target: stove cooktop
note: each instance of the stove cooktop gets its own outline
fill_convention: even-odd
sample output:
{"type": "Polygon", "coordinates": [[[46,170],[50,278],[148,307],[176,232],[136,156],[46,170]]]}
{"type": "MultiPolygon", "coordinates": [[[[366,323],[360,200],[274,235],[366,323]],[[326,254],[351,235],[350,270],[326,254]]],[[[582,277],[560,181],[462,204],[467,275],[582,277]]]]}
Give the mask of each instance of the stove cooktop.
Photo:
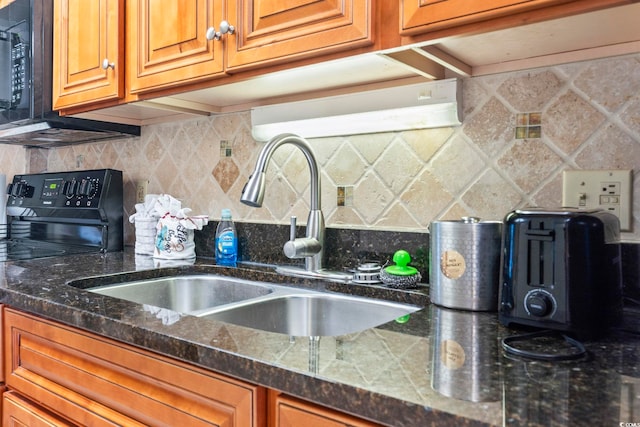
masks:
{"type": "Polygon", "coordinates": [[[96,247],[94,248],[84,245],[72,245],[25,239],[5,239],[0,241],[0,261],[22,260],[51,257],[93,252],[99,252],[100,248],[96,247]]]}

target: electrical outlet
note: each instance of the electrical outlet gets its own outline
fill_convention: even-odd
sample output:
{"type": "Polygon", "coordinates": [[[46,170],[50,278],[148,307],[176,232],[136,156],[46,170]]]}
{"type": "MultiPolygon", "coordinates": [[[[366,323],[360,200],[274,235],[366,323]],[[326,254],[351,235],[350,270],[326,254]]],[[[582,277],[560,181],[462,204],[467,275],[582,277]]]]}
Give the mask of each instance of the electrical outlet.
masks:
{"type": "Polygon", "coordinates": [[[147,189],[148,181],[146,180],[138,180],[136,183],[136,203],[144,203],[146,194],[147,194],[147,189]]]}
{"type": "Polygon", "coordinates": [[[632,188],[632,170],[572,170],[563,172],[563,192],[562,203],[564,207],[570,207],[582,209],[591,209],[598,208],[606,210],[616,215],[620,221],[620,229],[626,231],[631,229],[632,210],[631,206],[632,188]]]}

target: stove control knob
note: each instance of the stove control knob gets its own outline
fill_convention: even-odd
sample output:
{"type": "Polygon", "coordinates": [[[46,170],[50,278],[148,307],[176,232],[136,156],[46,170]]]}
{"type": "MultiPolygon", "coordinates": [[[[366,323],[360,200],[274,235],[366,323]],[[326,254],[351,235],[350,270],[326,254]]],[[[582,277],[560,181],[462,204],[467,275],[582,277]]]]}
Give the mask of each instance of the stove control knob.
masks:
{"type": "Polygon", "coordinates": [[[555,306],[553,296],[547,292],[543,291],[534,291],[527,294],[525,298],[525,308],[530,315],[537,317],[544,317],[550,315],[554,310],[555,306]]]}
{"type": "Polygon", "coordinates": [[[70,181],[66,181],[64,182],[62,191],[65,196],[69,198],[73,197],[76,192],[77,182],[74,180],[70,181]]]}
{"type": "Polygon", "coordinates": [[[96,187],[95,183],[92,181],[88,179],[83,179],[80,183],[78,190],[78,194],[81,196],[86,196],[91,197],[95,195],[96,187]]]}
{"type": "Polygon", "coordinates": [[[29,191],[29,187],[27,183],[23,182],[17,182],[19,183],[14,183],[11,188],[11,196],[16,197],[24,197],[28,196],[29,191]]]}

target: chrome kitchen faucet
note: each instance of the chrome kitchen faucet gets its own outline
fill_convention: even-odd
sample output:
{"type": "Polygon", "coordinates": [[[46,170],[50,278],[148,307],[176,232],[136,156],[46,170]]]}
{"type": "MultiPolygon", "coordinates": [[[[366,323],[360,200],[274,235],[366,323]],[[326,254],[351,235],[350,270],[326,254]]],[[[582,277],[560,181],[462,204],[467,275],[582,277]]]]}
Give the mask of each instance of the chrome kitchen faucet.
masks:
{"type": "Polygon", "coordinates": [[[289,266],[280,266],[275,270],[280,273],[298,276],[319,278],[347,282],[351,280],[352,275],[347,273],[326,270],[322,267],[325,233],[325,225],[320,200],[320,176],[317,162],[309,144],[304,138],[293,134],[281,134],[271,139],[260,153],[254,170],[242,191],[241,202],[252,207],[261,207],[264,198],[266,169],[273,153],[281,146],[289,143],[299,148],[305,156],[310,170],[311,187],[310,208],[306,229],[306,236],[302,238],[296,238],[296,217],[291,217],[290,240],[284,244],[284,254],[291,259],[305,258],[305,269],[289,266]]]}

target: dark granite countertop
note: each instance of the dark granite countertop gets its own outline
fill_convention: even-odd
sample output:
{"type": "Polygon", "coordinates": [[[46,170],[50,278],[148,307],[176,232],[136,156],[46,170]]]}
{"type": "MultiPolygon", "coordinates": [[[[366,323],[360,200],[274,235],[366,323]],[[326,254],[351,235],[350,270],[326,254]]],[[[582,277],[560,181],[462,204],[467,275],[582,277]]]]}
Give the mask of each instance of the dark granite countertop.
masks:
{"type": "MultiPolygon", "coordinates": [[[[640,340],[636,333],[620,329],[610,332],[605,339],[585,343],[589,357],[578,361],[552,362],[534,362],[504,356],[499,339],[517,332],[500,327],[495,313],[477,313],[443,309],[429,304],[426,289],[408,292],[363,285],[344,285],[278,276],[269,269],[257,266],[230,269],[213,266],[211,260],[198,260],[194,266],[157,269],[129,251],[122,253],[96,254],[0,263],[0,303],[186,361],[253,383],[280,390],[333,408],[392,426],[463,425],[618,425],[622,422],[640,423],[640,340]],[[321,337],[317,343],[305,337],[291,337],[190,316],[161,317],[141,305],[95,294],[66,284],[69,280],[130,272],[123,278],[138,278],[194,271],[230,275],[329,291],[337,291],[413,303],[426,307],[412,315],[407,323],[391,322],[376,328],[338,337],[321,337]]],[[[545,342],[539,346],[557,345],[545,342]]]]}

